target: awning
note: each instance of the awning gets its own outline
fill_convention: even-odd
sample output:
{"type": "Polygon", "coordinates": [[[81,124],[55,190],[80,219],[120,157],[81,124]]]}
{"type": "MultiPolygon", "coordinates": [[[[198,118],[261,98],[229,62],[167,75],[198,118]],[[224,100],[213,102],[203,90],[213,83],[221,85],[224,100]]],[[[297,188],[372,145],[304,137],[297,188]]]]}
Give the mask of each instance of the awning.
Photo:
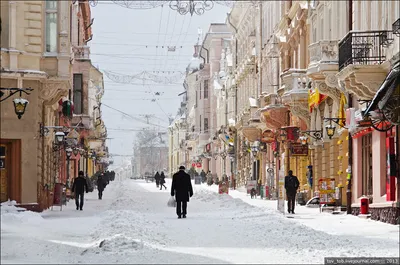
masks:
{"type": "Polygon", "coordinates": [[[375,110],[376,108],[383,109],[395,90],[398,85],[399,87],[400,81],[400,63],[393,67],[393,68],[387,76],[374,97],[366,110],[363,115],[364,117],[368,115],[370,112],[375,110]]]}

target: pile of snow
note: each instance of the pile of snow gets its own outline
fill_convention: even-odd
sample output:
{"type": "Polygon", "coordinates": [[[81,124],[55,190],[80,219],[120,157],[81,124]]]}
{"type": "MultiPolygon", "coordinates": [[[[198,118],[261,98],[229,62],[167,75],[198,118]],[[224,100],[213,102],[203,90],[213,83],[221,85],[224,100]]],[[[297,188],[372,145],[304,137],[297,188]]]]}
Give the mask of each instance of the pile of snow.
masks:
{"type": "Polygon", "coordinates": [[[16,225],[20,223],[24,223],[37,224],[43,222],[43,219],[39,213],[28,211],[26,209],[18,207],[16,201],[9,201],[1,203],[1,222],[2,226],[5,225],[9,224],[16,225]]]}

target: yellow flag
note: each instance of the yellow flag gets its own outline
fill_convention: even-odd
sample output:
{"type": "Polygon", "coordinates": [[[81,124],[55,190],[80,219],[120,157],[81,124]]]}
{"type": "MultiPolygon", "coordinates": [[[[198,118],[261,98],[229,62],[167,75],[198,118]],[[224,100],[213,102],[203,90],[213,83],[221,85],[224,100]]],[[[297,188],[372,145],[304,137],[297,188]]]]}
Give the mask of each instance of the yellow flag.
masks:
{"type": "Polygon", "coordinates": [[[341,95],[339,109],[338,117],[340,118],[339,122],[340,126],[343,126],[343,128],[345,124],[345,120],[341,120],[344,119],[345,119],[345,106],[347,102],[345,95],[342,92],[341,95]]]}

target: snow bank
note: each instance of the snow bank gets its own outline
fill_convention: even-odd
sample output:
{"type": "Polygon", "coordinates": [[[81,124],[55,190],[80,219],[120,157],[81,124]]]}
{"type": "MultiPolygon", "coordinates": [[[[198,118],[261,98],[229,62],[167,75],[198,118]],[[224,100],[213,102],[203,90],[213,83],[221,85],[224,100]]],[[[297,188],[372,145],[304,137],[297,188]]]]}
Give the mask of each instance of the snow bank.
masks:
{"type": "Polygon", "coordinates": [[[26,209],[18,207],[16,201],[9,201],[1,203],[1,222],[2,226],[5,225],[9,224],[16,225],[23,223],[23,224],[27,224],[27,223],[35,225],[40,223],[44,221],[40,214],[35,212],[27,211],[26,209]]]}

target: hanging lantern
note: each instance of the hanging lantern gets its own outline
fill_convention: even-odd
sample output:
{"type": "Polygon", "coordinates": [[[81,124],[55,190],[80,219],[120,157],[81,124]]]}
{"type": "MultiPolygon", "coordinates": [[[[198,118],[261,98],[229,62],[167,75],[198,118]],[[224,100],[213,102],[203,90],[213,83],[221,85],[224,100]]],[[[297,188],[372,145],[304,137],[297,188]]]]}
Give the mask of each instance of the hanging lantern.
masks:
{"type": "Polygon", "coordinates": [[[18,119],[22,119],[21,118],[25,112],[27,106],[29,102],[28,100],[21,98],[17,98],[13,100],[14,105],[14,109],[16,114],[18,118],[18,119]]]}
{"type": "Polygon", "coordinates": [[[73,102],[69,100],[64,100],[62,103],[62,112],[65,117],[72,118],[73,114],[74,108],[73,102]]]}

